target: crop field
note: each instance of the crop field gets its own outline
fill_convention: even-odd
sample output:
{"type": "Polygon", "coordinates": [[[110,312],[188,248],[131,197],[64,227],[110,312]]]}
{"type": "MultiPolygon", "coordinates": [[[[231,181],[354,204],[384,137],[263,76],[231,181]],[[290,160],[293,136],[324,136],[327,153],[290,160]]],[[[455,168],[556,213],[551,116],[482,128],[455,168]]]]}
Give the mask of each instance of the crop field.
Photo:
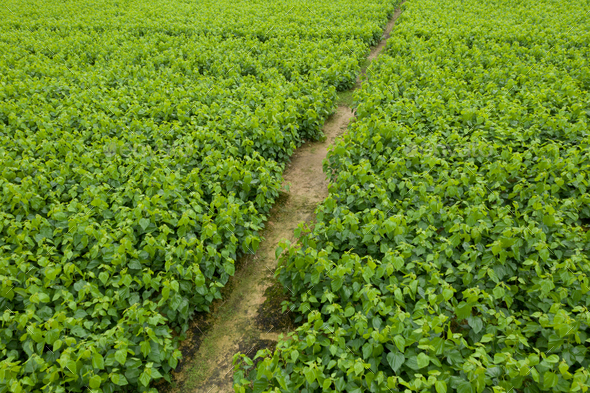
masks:
{"type": "Polygon", "coordinates": [[[384,52],[368,70],[368,81],[355,96],[357,118],[344,137],[333,146],[324,165],[331,177],[330,196],[316,209],[317,223],[309,228],[302,227],[298,244],[284,244],[278,275],[281,283],[295,293],[291,304],[300,312],[302,325],[271,350],[260,351],[257,367],[244,355],[237,357],[236,392],[314,392],[318,391],[375,392],[586,392],[590,384],[590,295],[590,182],[590,65],[590,3],[586,1],[451,1],[408,0],[384,52]]]}
{"type": "Polygon", "coordinates": [[[9,0],[0,5],[0,210],[0,392],[133,392],[156,391],[151,381],[168,377],[182,357],[177,345],[194,313],[206,313],[235,271],[235,261],[245,253],[255,253],[261,240],[259,233],[281,188],[284,164],[303,141],[321,138],[324,119],[335,109],[336,91],[352,87],[370,45],[376,43],[396,4],[391,1],[158,1],[137,2],[108,0],[84,1],[9,0]]]}
{"type": "Polygon", "coordinates": [[[313,222],[300,224],[295,242],[281,241],[275,251],[280,261],[275,274],[289,299],[283,305],[299,325],[269,349],[234,355],[235,392],[432,392],[487,393],[586,392],[590,385],[590,1],[406,0],[383,53],[363,72],[369,49],[382,42],[383,31],[400,2],[396,0],[148,0],[140,3],[128,0],[5,0],[0,7],[0,393],[156,392],[173,379],[183,360],[181,346],[194,317],[213,314],[247,254],[256,255],[279,194],[289,195],[283,178],[297,149],[307,142],[323,139],[325,122],[352,94],[355,119],[330,148],[322,167],[330,182],[326,199],[316,208],[313,222]]]}

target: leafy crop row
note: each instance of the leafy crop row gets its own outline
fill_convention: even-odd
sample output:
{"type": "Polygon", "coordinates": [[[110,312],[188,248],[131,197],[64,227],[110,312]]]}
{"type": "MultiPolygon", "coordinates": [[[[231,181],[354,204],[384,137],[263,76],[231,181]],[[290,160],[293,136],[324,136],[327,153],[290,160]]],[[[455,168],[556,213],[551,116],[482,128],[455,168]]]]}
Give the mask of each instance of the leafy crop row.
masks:
{"type": "Polygon", "coordinates": [[[261,238],[258,233],[281,187],[283,164],[303,140],[319,138],[324,120],[333,109],[336,90],[352,86],[369,45],[374,42],[394,5],[389,1],[283,2],[207,2],[151,1],[139,3],[117,2],[55,2],[34,0],[4,3],[0,9],[0,320],[0,392],[76,392],[153,391],[149,382],[166,376],[179,362],[178,340],[194,312],[205,312],[233,273],[238,255],[256,251],[261,238]]]}
{"type": "Polygon", "coordinates": [[[356,96],[358,117],[344,137],[334,145],[324,165],[331,178],[330,197],[316,210],[318,221],[312,229],[301,227],[300,245],[286,245],[278,275],[283,285],[295,293],[292,304],[303,316],[302,326],[280,343],[274,353],[261,352],[262,361],[253,369],[251,359],[242,355],[236,358],[239,368],[235,375],[237,391],[341,391],[502,392],[587,391],[590,384],[590,138],[588,127],[590,112],[588,2],[542,0],[534,3],[504,1],[423,1],[406,1],[405,10],[387,45],[387,52],[369,68],[369,80],[356,96]]]}
{"type": "Polygon", "coordinates": [[[232,2],[207,0],[196,3],[192,1],[156,0],[128,6],[121,2],[108,0],[100,3],[84,0],[75,3],[65,2],[55,4],[41,0],[28,0],[17,2],[13,0],[3,8],[3,22],[9,25],[14,32],[25,33],[29,31],[54,32],[65,36],[70,31],[93,35],[108,40],[110,35],[103,32],[124,34],[129,38],[156,36],[161,37],[172,37],[201,38],[205,35],[223,38],[254,38],[264,42],[272,38],[299,38],[310,44],[317,39],[333,38],[339,42],[346,38],[358,39],[369,44],[375,44],[380,38],[394,3],[382,1],[363,1],[337,0],[326,2],[316,0],[308,1],[283,0],[267,1],[236,0],[232,2]],[[25,20],[18,15],[27,15],[25,20]]]}

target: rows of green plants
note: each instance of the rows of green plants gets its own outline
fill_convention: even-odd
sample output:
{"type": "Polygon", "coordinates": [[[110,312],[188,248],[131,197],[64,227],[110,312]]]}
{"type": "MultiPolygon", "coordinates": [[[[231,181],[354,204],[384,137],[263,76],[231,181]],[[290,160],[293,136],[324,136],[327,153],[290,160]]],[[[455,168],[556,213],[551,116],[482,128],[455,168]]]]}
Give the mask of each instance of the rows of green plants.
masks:
{"type": "Polygon", "coordinates": [[[48,30],[66,36],[70,30],[92,34],[102,39],[108,36],[103,32],[116,30],[137,36],[147,36],[154,35],[187,37],[207,35],[228,38],[240,37],[253,38],[265,41],[273,37],[289,37],[302,39],[307,42],[317,39],[333,38],[339,41],[347,38],[360,39],[373,45],[381,38],[384,24],[388,21],[387,12],[392,11],[394,2],[382,1],[364,1],[336,0],[328,2],[319,0],[304,0],[253,1],[249,0],[223,1],[208,0],[200,1],[153,0],[131,6],[124,1],[114,0],[105,0],[100,3],[87,0],[57,3],[46,0],[7,0],[0,23],[7,24],[17,32],[48,30]],[[18,16],[23,14],[27,16],[26,21],[18,16]]]}
{"type": "Polygon", "coordinates": [[[235,262],[241,254],[255,252],[261,239],[259,233],[282,184],[281,172],[295,148],[306,140],[319,138],[324,120],[333,110],[337,90],[351,87],[360,69],[360,64],[394,7],[394,2],[382,0],[322,2],[275,1],[245,2],[215,1],[206,6],[202,2],[152,1],[138,3],[104,0],[97,2],[55,2],[32,0],[22,2],[10,1],[0,7],[0,330],[0,392],[154,392],[151,381],[168,377],[182,357],[177,345],[195,312],[206,312],[236,269],[235,262]],[[333,15],[339,15],[345,23],[339,26],[333,15]],[[307,19],[305,29],[297,23],[307,19]]]}
{"type": "Polygon", "coordinates": [[[499,0],[488,1],[405,1],[403,13],[389,39],[386,50],[369,69],[368,80],[356,96],[357,116],[345,136],[333,146],[323,166],[331,181],[329,198],[316,209],[317,223],[311,228],[300,226],[298,244],[282,244],[278,278],[295,295],[285,309],[298,311],[302,325],[278,344],[275,352],[259,351],[257,367],[246,355],[236,356],[236,392],[300,391],[393,392],[494,392],[587,391],[590,386],[590,136],[588,129],[590,113],[588,2],[542,0],[534,3],[499,0]]]}

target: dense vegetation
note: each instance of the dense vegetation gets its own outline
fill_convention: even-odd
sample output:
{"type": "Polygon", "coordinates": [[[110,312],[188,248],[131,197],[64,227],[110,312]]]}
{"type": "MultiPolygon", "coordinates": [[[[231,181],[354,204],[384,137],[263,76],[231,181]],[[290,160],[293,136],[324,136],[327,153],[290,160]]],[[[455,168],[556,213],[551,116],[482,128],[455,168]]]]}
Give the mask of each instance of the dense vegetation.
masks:
{"type": "Polygon", "coordinates": [[[390,0],[337,1],[187,1],[151,0],[147,2],[11,0],[0,6],[0,317],[0,392],[81,392],[150,391],[150,381],[165,376],[179,363],[178,340],[194,312],[206,312],[235,269],[234,264],[240,253],[256,251],[263,222],[280,189],[285,161],[304,140],[319,138],[324,119],[333,109],[337,89],[351,88],[370,45],[376,42],[395,4],[390,0]]]}
{"type": "Polygon", "coordinates": [[[331,177],[330,196],[317,210],[317,224],[311,229],[302,228],[299,245],[286,245],[277,277],[295,295],[292,302],[302,316],[302,325],[271,353],[267,350],[258,354],[263,360],[254,368],[244,355],[237,357],[236,388],[238,392],[344,391],[491,392],[587,391],[590,384],[590,300],[589,291],[590,257],[590,136],[587,129],[590,112],[590,27],[589,2],[542,0],[536,2],[456,0],[444,1],[409,1],[389,40],[386,51],[369,69],[369,80],[356,96],[357,118],[346,136],[335,145],[324,165],[331,177]]]}

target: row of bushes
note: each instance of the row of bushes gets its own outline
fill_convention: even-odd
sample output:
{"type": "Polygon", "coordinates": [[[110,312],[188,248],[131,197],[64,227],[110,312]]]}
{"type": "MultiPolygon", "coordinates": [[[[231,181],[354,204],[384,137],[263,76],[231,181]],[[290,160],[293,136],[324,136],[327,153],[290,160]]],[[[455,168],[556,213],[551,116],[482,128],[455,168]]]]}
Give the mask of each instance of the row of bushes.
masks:
{"type": "Polygon", "coordinates": [[[320,138],[323,121],[333,111],[336,90],[352,86],[368,48],[394,8],[389,0],[321,2],[246,2],[224,1],[187,3],[164,0],[141,2],[60,2],[33,0],[0,8],[0,215],[0,392],[76,392],[155,391],[150,381],[168,377],[181,358],[178,342],[195,312],[207,312],[234,271],[239,254],[255,252],[260,241],[259,232],[280,190],[285,162],[304,140],[320,138]],[[282,27],[280,17],[309,19],[303,35],[282,27]],[[345,23],[331,19],[331,12],[341,15],[345,23]],[[237,19],[236,6],[242,7],[237,19]]]}
{"type": "Polygon", "coordinates": [[[370,67],[368,83],[355,95],[357,119],[330,152],[324,168],[331,178],[330,195],[316,210],[317,222],[312,228],[302,227],[298,244],[285,244],[277,274],[282,284],[295,294],[291,301],[302,316],[302,326],[282,340],[273,352],[259,351],[257,367],[244,355],[236,356],[236,392],[340,391],[499,392],[586,391],[590,385],[588,342],[590,338],[590,203],[590,137],[588,130],[590,87],[588,83],[589,25],[582,2],[544,0],[533,3],[504,1],[423,1],[408,1],[382,56],[370,67]]]}

